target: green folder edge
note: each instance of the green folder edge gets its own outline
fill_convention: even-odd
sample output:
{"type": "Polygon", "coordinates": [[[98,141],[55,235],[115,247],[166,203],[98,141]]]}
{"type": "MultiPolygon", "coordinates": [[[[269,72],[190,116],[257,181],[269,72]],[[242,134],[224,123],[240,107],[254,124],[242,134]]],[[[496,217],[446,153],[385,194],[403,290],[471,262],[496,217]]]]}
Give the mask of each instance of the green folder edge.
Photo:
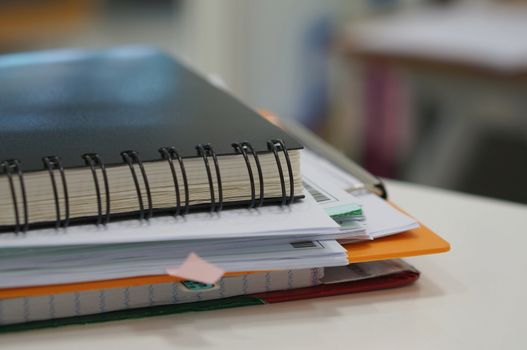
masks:
{"type": "Polygon", "coordinates": [[[266,304],[264,300],[259,298],[247,296],[238,296],[228,298],[179,304],[154,306],[124,310],[88,315],[54,319],[9,325],[0,326],[0,334],[4,333],[25,331],[48,328],[52,328],[71,325],[80,325],[130,319],[136,319],[148,317],[168,315],[197,311],[207,311],[246,306],[266,304]]]}

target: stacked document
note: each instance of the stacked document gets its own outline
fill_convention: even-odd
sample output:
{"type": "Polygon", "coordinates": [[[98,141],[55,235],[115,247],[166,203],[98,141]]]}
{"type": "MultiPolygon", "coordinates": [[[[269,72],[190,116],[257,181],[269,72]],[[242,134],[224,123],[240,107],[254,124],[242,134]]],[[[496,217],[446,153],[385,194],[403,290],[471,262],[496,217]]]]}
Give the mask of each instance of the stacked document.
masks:
{"type": "MultiPolygon", "coordinates": [[[[58,229],[31,230],[24,234],[7,233],[0,235],[0,315],[0,329],[11,330],[21,325],[26,329],[49,325],[46,320],[57,319],[75,323],[120,318],[132,317],[136,313],[120,315],[117,311],[150,309],[137,312],[143,315],[160,313],[150,308],[173,305],[162,312],[181,312],[201,309],[204,300],[217,300],[210,308],[283,301],[405,285],[416,280],[420,273],[401,262],[351,264],[355,245],[359,253],[365,249],[360,244],[404,232],[403,236],[418,229],[418,223],[373,194],[357,187],[358,181],[311,152],[305,151],[302,166],[304,199],[287,206],[264,206],[252,209],[234,209],[217,212],[193,212],[183,216],[165,216],[144,220],[126,220],[112,222],[106,225],[81,225],[58,229]],[[198,271],[193,277],[170,275],[170,270],[184,265],[192,254],[224,272],[224,277],[211,284],[198,283],[203,272],[198,271]],[[232,301],[227,298],[246,297],[232,301]]],[[[368,260],[375,259],[375,248],[368,260]]],[[[405,238],[410,247],[414,239],[405,238]]],[[[394,250],[394,256],[402,255],[394,250]]]]}
{"type": "Polygon", "coordinates": [[[417,280],[420,272],[396,258],[448,251],[448,243],[419,223],[367,189],[366,184],[305,147],[297,139],[166,54],[151,48],[131,47],[99,51],[65,50],[0,57],[0,138],[3,142],[0,148],[0,332],[52,326],[294,300],[404,286],[417,280]]]}
{"type": "Polygon", "coordinates": [[[307,189],[313,189],[311,191],[320,204],[327,208],[339,205],[350,201],[360,205],[367,218],[364,229],[370,239],[378,238],[413,229],[419,226],[417,222],[409,216],[405,215],[371,192],[365,189],[363,184],[351,175],[342,170],[323,158],[308,150],[304,150],[303,155],[302,172],[305,184],[308,183],[307,189]]]}
{"type": "Polygon", "coordinates": [[[94,280],[122,278],[143,275],[161,275],[166,273],[166,269],[181,265],[189,253],[193,252],[229,272],[254,270],[291,269],[322,266],[335,266],[347,264],[346,252],[334,239],[352,237],[363,228],[357,227],[345,231],[320,208],[311,196],[307,195],[305,200],[286,208],[270,206],[251,211],[245,209],[225,211],[220,213],[192,213],[182,218],[169,217],[152,219],[148,222],[131,222],[127,221],[112,223],[103,228],[81,226],[71,227],[59,233],[54,230],[40,230],[28,232],[25,236],[0,235],[0,268],[0,288],[55,283],[70,283],[94,280]]]}
{"type": "Polygon", "coordinates": [[[90,225],[73,226],[63,230],[47,229],[29,231],[25,235],[9,234],[0,235],[0,288],[59,284],[164,274],[168,268],[181,265],[189,254],[193,252],[227,272],[308,268],[326,266],[340,266],[348,264],[346,251],[338,242],[344,243],[376,238],[418,227],[416,221],[399,212],[374,195],[355,196],[336,186],[333,179],[324,168],[330,166],[314,155],[307,152],[302,171],[306,190],[304,199],[287,207],[267,206],[252,210],[236,209],[216,213],[202,212],[191,213],[184,216],[169,216],[153,218],[148,221],[134,220],[119,221],[102,226],[90,225]]]}
{"type": "Polygon", "coordinates": [[[153,276],[167,274],[167,269],[182,265],[188,255],[194,253],[227,272],[280,270],[339,266],[348,265],[347,251],[339,244],[372,239],[409,230],[418,226],[416,221],[401,213],[373,195],[355,196],[336,186],[333,177],[323,168],[330,166],[308,152],[303,167],[305,189],[305,199],[288,206],[266,206],[252,210],[236,209],[214,213],[204,212],[190,213],[184,216],[169,216],[153,218],[148,221],[134,220],[119,221],[102,226],[90,225],[73,226],[62,230],[50,229],[32,230],[23,235],[11,234],[0,235],[0,288],[11,288],[126,278],[140,276],[153,276]]]}
{"type": "Polygon", "coordinates": [[[163,275],[168,268],[180,266],[190,253],[194,253],[227,272],[297,269],[348,265],[347,252],[340,244],[372,239],[409,230],[419,226],[415,220],[401,213],[373,194],[365,193],[354,195],[335,184],[334,166],[306,150],[302,171],[305,189],[304,199],[288,206],[265,206],[251,210],[235,209],[212,213],[206,212],[196,212],[181,216],[166,216],[143,220],[115,221],[104,226],[88,225],[72,226],[66,229],[48,229],[32,230],[23,235],[13,234],[0,234],[0,288],[9,288],[72,283],[133,277],[163,275]]]}
{"type": "MultiPolygon", "coordinates": [[[[218,212],[195,212],[182,216],[169,216],[153,218],[148,221],[135,220],[115,221],[104,226],[88,225],[72,226],[66,229],[50,229],[32,230],[23,235],[0,234],[0,331],[40,328],[55,325],[105,321],[115,319],[276,302],[402,286],[413,282],[420,276],[418,271],[401,261],[393,261],[353,263],[383,258],[447,251],[448,244],[375,195],[357,187],[358,181],[315,154],[306,150],[303,166],[304,199],[287,206],[265,206],[255,209],[235,209],[218,212]],[[193,253],[208,263],[224,271],[224,276],[212,284],[199,283],[185,277],[169,276],[170,269],[181,267],[193,253]],[[391,243],[386,240],[386,236],[399,237],[391,243]],[[380,242],[379,249],[367,242],[380,242]],[[386,257],[386,244],[391,245],[390,252],[386,257]]],[[[201,280],[198,272],[195,280],[201,280]]]]}

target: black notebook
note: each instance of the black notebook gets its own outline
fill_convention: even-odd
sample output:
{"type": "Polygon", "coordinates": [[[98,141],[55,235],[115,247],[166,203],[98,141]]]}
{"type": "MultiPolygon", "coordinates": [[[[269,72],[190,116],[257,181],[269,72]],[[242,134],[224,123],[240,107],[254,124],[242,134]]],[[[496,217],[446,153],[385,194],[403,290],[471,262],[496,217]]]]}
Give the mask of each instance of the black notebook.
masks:
{"type": "Polygon", "coordinates": [[[268,122],[252,110],[224,91],[215,87],[168,55],[152,48],[128,47],[101,51],[65,50],[10,54],[0,57],[0,231],[19,231],[52,225],[59,226],[85,222],[104,223],[114,219],[134,217],[148,218],[158,214],[183,214],[193,209],[208,209],[216,211],[229,206],[255,207],[267,203],[288,204],[303,195],[300,173],[300,144],[283,131],[268,122]]]}

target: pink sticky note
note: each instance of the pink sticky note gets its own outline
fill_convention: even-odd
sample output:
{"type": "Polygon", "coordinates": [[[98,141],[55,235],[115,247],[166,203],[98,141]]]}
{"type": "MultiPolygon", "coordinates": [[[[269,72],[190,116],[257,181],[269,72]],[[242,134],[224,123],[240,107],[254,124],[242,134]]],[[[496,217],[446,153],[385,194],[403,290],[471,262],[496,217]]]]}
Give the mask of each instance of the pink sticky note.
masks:
{"type": "Polygon", "coordinates": [[[219,280],[223,275],[225,271],[203,259],[193,252],[187,256],[187,257],[183,264],[177,268],[167,268],[166,271],[169,275],[177,277],[207,284],[213,284],[219,280]]]}

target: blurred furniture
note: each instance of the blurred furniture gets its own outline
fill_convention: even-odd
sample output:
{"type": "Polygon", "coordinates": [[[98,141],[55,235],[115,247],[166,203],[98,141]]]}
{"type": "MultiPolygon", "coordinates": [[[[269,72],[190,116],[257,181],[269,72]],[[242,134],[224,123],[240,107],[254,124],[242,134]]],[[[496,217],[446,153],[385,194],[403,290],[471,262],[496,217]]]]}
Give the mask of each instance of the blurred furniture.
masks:
{"type": "MultiPolygon", "coordinates": [[[[399,175],[406,180],[461,190],[471,179],[467,179],[470,165],[476,154],[483,138],[498,133],[519,140],[527,141],[527,6],[519,5],[472,4],[422,10],[389,17],[384,17],[351,26],[346,37],[346,49],[353,59],[361,63],[365,71],[365,116],[366,130],[364,151],[367,157],[373,157],[373,165],[385,172],[379,175],[393,176],[399,169],[393,169],[398,165],[404,169],[399,175]],[[436,114],[432,121],[423,119],[423,107],[436,114]],[[394,83],[394,76],[401,77],[409,83],[408,91],[404,91],[405,85],[394,83]]],[[[494,195],[490,187],[504,181],[513,181],[520,185],[525,184],[525,178],[516,171],[498,168],[526,160],[516,158],[511,154],[500,154],[510,163],[487,165],[488,174],[470,174],[487,195],[494,195]]],[[[522,187],[511,187],[509,192],[501,196],[527,202],[527,195],[521,195],[522,187]]],[[[514,169],[527,169],[527,163],[514,169]]]]}
{"type": "Polygon", "coordinates": [[[72,30],[80,26],[87,19],[91,17],[99,2],[95,0],[64,0],[16,1],[10,0],[0,2],[0,51],[25,49],[29,46],[45,47],[54,37],[59,36],[72,30]]]}

